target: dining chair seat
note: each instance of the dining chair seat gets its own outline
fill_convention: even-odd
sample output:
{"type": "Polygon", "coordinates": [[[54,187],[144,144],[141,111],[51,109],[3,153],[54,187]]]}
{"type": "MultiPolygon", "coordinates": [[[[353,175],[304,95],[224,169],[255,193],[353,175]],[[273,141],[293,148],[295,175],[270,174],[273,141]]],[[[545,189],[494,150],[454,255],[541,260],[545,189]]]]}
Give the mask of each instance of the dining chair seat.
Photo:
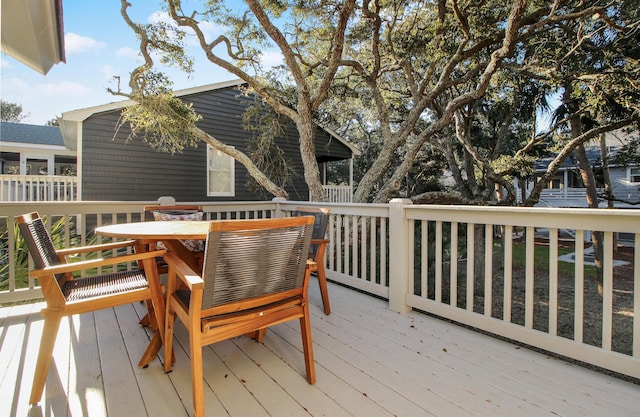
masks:
{"type": "Polygon", "coordinates": [[[62,292],[65,298],[68,302],[79,301],[102,296],[111,295],[133,290],[144,289],[148,287],[148,282],[143,271],[137,270],[117,272],[105,275],[80,278],[65,282],[62,287],[62,292]]]}

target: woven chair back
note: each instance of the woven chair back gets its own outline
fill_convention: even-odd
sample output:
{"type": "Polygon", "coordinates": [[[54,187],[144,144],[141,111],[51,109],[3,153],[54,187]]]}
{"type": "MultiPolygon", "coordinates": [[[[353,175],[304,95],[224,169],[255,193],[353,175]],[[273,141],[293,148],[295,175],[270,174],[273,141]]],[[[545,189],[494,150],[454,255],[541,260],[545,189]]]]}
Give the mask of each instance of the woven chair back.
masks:
{"type": "Polygon", "coordinates": [[[284,218],[279,227],[272,227],[273,220],[259,220],[249,221],[253,226],[244,230],[221,230],[209,232],[206,245],[203,277],[205,281],[202,305],[203,310],[212,307],[244,299],[302,287],[312,231],[312,224],[292,226],[287,224],[284,218]],[[261,226],[261,224],[271,224],[267,227],[261,226]]]}
{"type": "MultiPolygon", "coordinates": [[[[291,216],[314,216],[315,219],[313,228],[312,239],[324,239],[325,237],[328,224],[329,214],[329,209],[305,210],[302,208],[298,208],[291,212],[291,216]]],[[[310,258],[315,260],[318,248],[318,244],[311,244],[309,252],[310,258]]]]}
{"type": "MultiPolygon", "coordinates": [[[[18,222],[20,231],[24,239],[31,256],[37,269],[42,269],[51,266],[59,265],[63,263],[58,256],[50,235],[41,217],[36,213],[31,213],[22,216],[24,222],[18,222]]],[[[56,277],[59,283],[64,278],[65,274],[58,274],[56,277]]]]}

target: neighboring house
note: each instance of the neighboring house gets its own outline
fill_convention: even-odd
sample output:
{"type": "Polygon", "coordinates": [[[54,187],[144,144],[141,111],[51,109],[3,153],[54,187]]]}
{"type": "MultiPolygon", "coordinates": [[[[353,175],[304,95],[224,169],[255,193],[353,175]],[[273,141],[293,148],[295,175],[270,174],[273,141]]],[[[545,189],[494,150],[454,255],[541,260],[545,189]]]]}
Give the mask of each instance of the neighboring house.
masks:
{"type": "Polygon", "coordinates": [[[45,126],[6,122],[0,122],[0,160],[1,164],[0,187],[0,201],[34,201],[73,200],[77,199],[76,188],[77,184],[76,171],[76,152],[66,147],[58,127],[45,126]]]}
{"type": "MultiPolygon", "coordinates": [[[[640,165],[627,166],[616,165],[612,160],[626,142],[630,140],[631,136],[618,132],[607,134],[607,151],[610,176],[616,208],[640,208],[640,165]]],[[[545,207],[587,207],[586,194],[575,158],[570,155],[564,162],[546,189],[542,192],[538,206],[545,207]]],[[[604,178],[602,170],[602,157],[599,145],[590,145],[585,147],[587,155],[595,174],[599,195],[604,193],[604,178]]],[[[554,156],[538,160],[535,165],[535,171],[539,177],[546,171],[554,156]]],[[[600,198],[599,207],[606,208],[608,204],[606,200],[600,198]]],[[[530,181],[527,185],[526,193],[528,196],[534,184],[530,181]]]]}
{"type": "MultiPolygon", "coordinates": [[[[201,142],[197,148],[185,148],[182,153],[173,154],[156,151],[141,139],[126,141],[130,131],[127,125],[117,128],[122,109],[132,102],[123,101],[63,113],[59,121],[65,144],[78,152],[78,175],[81,180],[80,191],[83,200],[106,200],[113,201],[154,200],[163,195],[173,196],[177,201],[203,201],[258,200],[272,197],[257,194],[246,187],[248,174],[246,169],[226,155],[201,142]]],[[[198,126],[219,140],[245,152],[252,133],[243,129],[243,114],[253,98],[242,96],[237,88],[243,83],[237,80],[188,89],[175,92],[176,96],[193,105],[195,111],[202,116],[198,126]]],[[[287,125],[283,137],[276,141],[297,173],[292,184],[285,189],[292,200],[308,200],[309,193],[304,178],[303,168],[299,150],[299,135],[292,121],[287,125]]],[[[316,158],[323,173],[323,164],[333,161],[352,159],[359,152],[334,133],[317,127],[315,138],[316,158]]]]}
{"type": "Polygon", "coordinates": [[[0,122],[0,155],[2,174],[39,175],[66,175],[75,173],[76,159],[76,152],[68,149],[65,145],[59,127],[34,125],[8,122],[0,122]]]}

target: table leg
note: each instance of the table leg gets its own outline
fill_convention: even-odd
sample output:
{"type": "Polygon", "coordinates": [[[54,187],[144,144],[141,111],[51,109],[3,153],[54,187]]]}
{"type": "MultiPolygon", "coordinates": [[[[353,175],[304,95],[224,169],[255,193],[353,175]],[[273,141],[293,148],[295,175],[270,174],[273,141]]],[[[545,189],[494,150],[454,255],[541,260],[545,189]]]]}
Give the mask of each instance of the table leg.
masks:
{"type": "MultiPolygon", "coordinates": [[[[157,356],[164,340],[165,306],[164,296],[163,296],[155,259],[148,258],[143,261],[143,265],[150,289],[151,295],[151,299],[153,306],[153,316],[151,320],[155,320],[156,330],[138,365],[140,367],[145,367],[157,356]]],[[[136,251],[146,251],[146,243],[140,242],[136,244],[136,251]]]]}

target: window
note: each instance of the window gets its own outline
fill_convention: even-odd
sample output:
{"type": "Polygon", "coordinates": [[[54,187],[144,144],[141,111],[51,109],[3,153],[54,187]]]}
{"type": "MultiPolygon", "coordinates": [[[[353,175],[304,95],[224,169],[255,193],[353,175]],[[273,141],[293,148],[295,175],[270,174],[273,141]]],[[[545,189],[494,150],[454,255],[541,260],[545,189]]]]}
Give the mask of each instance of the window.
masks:
{"type": "Polygon", "coordinates": [[[235,166],[234,159],[226,154],[208,145],[207,146],[207,155],[208,179],[207,184],[208,196],[235,196],[235,166]]]}
{"type": "Polygon", "coordinates": [[[628,171],[628,178],[630,182],[635,183],[640,183],[640,168],[629,168],[628,171]]]}

